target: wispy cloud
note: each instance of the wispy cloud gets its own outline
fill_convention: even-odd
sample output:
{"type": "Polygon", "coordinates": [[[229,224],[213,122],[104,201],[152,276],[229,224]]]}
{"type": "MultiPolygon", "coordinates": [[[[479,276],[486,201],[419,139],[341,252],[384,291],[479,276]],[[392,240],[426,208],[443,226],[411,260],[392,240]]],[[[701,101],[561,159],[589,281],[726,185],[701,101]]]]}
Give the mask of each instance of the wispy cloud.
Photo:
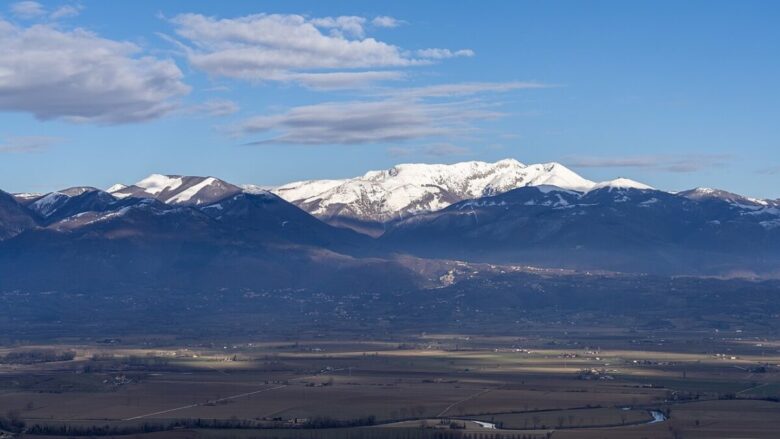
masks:
{"type": "Polygon", "coordinates": [[[381,28],[394,28],[406,23],[405,21],[396,19],[396,18],[389,16],[377,16],[370,22],[373,26],[381,28]]]}
{"type": "Polygon", "coordinates": [[[63,5],[55,9],[50,12],[43,4],[35,1],[19,1],[21,2],[12,3],[10,7],[11,12],[15,17],[28,20],[43,18],[47,17],[51,20],[57,20],[72,17],[78,15],[84,7],[79,4],[73,4],[63,5]]]}
{"type": "Polygon", "coordinates": [[[762,168],[758,170],[759,173],[765,175],[780,175],[780,165],[775,165],[777,166],[771,166],[762,168]]]}
{"type": "MultiPolygon", "coordinates": [[[[221,19],[190,13],[178,15],[170,19],[176,34],[183,41],[175,43],[194,67],[211,75],[253,81],[297,82],[316,87],[337,83],[339,89],[347,85],[351,79],[360,87],[371,81],[381,81],[400,78],[398,72],[382,73],[379,69],[395,69],[430,64],[439,60],[459,56],[473,56],[472,50],[424,49],[416,52],[414,56],[408,51],[394,45],[366,36],[366,17],[351,16],[311,18],[299,15],[271,14],[258,14],[229,19],[221,19]]],[[[378,17],[370,22],[375,26],[390,27],[399,23],[388,17],[378,17]]]]}
{"type": "Polygon", "coordinates": [[[439,157],[451,156],[464,155],[470,153],[470,149],[450,143],[442,142],[444,143],[437,143],[429,145],[422,149],[424,154],[439,157]]]}
{"type": "Polygon", "coordinates": [[[205,114],[212,116],[224,116],[236,113],[241,109],[236,102],[226,99],[212,99],[199,104],[191,106],[185,109],[185,112],[205,114]]]}
{"type": "Polygon", "coordinates": [[[502,93],[515,90],[530,89],[541,89],[555,87],[555,85],[545,84],[540,82],[530,81],[508,81],[506,82],[482,82],[460,83],[442,84],[436,85],[392,90],[383,92],[389,95],[425,98],[450,97],[466,96],[484,93],[502,93]]]}
{"type": "Polygon", "coordinates": [[[266,133],[270,136],[250,144],[357,144],[399,141],[437,136],[452,136],[471,130],[475,121],[501,117],[501,113],[484,108],[478,104],[466,105],[461,102],[439,103],[435,104],[406,99],[389,99],[377,101],[330,102],[294,108],[283,113],[255,117],[247,119],[229,129],[236,135],[266,133]]]}
{"type": "Polygon", "coordinates": [[[445,59],[459,57],[471,57],[475,55],[474,51],[470,49],[463,49],[454,51],[449,49],[433,48],[416,50],[416,55],[422,58],[433,59],[445,59]]]}
{"type": "Polygon", "coordinates": [[[412,155],[414,152],[414,150],[410,148],[393,146],[386,149],[387,154],[392,157],[404,157],[412,155]]]}
{"type": "Polygon", "coordinates": [[[367,87],[377,82],[392,81],[401,80],[407,76],[404,72],[388,70],[386,71],[335,72],[325,73],[298,73],[290,75],[290,79],[298,82],[310,88],[322,90],[353,89],[358,89],[367,87]]]}
{"type": "Polygon", "coordinates": [[[725,166],[734,157],[728,154],[685,154],[683,155],[655,155],[612,157],[570,157],[564,161],[568,166],[583,168],[649,168],[669,172],[684,173],[695,172],[706,169],[725,166]]]}
{"type": "Polygon", "coordinates": [[[73,122],[112,124],[142,121],[157,118],[177,108],[176,98],[188,93],[191,89],[182,82],[183,74],[172,60],[156,58],[144,53],[141,47],[133,43],[108,39],[84,29],[64,30],[57,26],[41,24],[21,28],[0,18],[0,70],[2,77],[0,84],[0,110],[32,113],[40,120],[61,119],[73,122]]]}
{"type": "Polygon", "coordinates": [[[55,144],[61,141],[61,138],[46,136],[16,136],[14,137],[10,137],[1,142],[0,143],[0,153],[32,153],[45,151],[55,144]]]}
{"type": "Polygon", "coordinates": [[[441,142],[422,146],[417,148],[413,147],[400,147],[396,146],[387,148],[388,155],[395,157],[403,157],[418,154],[434,157],[462,156],[470,153],[471,151],[467,148],[445,142],[441,142]]]}
{"type": "Polygon", "coordinates": [[[49,19],[55,20],[72,17],[76,16],[80,14],[83,7],[79,4],[75,5],[64,5],[52,11],[49,15],[49,19]]]}
{"type": "MultiPolygon", "coordinates": [[[[447,84],[425,87],[384,90],[360,100],[340,102],[328,102],[296,107],[281,113],[251,117],[227,129],[232,134],[238,136],[265,134],[265,139],[249,142],[253,144],[356,144],[394,142],[416,139],[439,137],[443,140],[476,131],[478,122],[501,117],[505,114],[495,109],[500,105],[495,100],[485,99],[484,93],[498,93],[527,88],[543,88],[542,84],[526,82],[508,82],[504,83],[481,83],[447,84]]],[[[448,143],[437,143],[424,152],[430,155],[451,155],[465,152],[460,148],[448,143]]],[[[405,153],[399,150],[393,153],[400,154],[405,153]]]]}
{"type": "Polygon", "coordinates": [[[11,3],[10,9],[13,15],[20,18],[27,19],[37,18],[46,14],[46,10],[41,3],[34,1],[19,1],[21,2],[11,3]]]}

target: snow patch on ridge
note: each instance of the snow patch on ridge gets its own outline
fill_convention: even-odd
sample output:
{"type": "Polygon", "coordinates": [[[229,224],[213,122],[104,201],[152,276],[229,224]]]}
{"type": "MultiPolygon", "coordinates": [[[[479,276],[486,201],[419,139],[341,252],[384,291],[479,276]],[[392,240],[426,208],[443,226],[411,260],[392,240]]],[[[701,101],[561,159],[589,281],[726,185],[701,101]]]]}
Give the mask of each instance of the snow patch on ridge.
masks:
{"type": "Polygon", "coordinates": [[[152,195],[156,195],[166,190],[172,191],[179,187],[183,182],[182,177],[171,177],[159,174],[153,174],[148,177],[135,184],[135,186],[142,188],[148,193],[152,195]]]}
{"type": "Polygon", "coordinates": [[[216,182],[216,178],[210,177],[205,179],[201,182],[197,184],[190,187],[167,200],[166,203],[171,204],[176,204],[183,203],[188,201],[198,194],[201,190],[207,187],[216,182]]]}
{"type": "Polygon", "coordinates": [[[118,183],[113,185],[106,190],[106,192],[113,194],[113,193],[121,191],[127,188],[127,185],[121,184],[122,183],[118,183]]]}
{"type": "Polygon", "coordinates": [[[49,216],[56,210],[57,204],[65,198],[69,198],[69,196],[59,192],[53,192],[37,200],[33,203],[31,207],[45,217],[49,216]]]}
{"type": "Polygon", "coordinates": [[[494,163],[471,161],[448,165],[438,164],[401,164],[385,170],[370,171],[359,177],[340,180],[314,180],[295,182],[276,188],[271,192],[315,215],[322,217],[341,216],[383,222],[394,218],[443,209],[454,203],[465,200],[500,194],[516,188],[528,186],[556,186],[565,190],[586,191],[596,183],[581,177],[561,164],[553,163],[526,165],[514,159],[505,159],[494,163]]]}

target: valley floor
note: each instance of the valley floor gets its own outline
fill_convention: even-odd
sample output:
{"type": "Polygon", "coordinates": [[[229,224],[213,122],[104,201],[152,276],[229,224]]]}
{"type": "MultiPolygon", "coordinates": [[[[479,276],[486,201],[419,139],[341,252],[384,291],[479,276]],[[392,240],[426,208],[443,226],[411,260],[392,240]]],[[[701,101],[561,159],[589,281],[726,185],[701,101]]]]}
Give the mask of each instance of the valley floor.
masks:
{"type": "Polygon", "coordinates": [[[0,348],[0,422],[10,431],[14,420],[25,422],[14,434],[23,437],[67,437],[109,435],[152,438],[211,437],[304,438],[495,438],[775,438],[780,427],[780,340],[754,334],[627,332],[580,328],[575,331],[535,332],[502,337],[455,334],[426,334],[394,340],[238,340],[178,341],[152,337],[94,342],[63,340],[53,344],[19,345],[0,348]]]}

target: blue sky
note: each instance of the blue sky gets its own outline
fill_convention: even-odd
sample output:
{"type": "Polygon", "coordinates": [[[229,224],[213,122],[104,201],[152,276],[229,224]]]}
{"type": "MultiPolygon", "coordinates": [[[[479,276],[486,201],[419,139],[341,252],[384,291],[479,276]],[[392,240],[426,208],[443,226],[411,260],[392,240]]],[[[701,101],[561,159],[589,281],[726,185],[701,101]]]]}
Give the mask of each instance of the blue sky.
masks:
{"type": "Polygon", "coordinates": [[[593,181],[625,176],[671,191],[705,185],[770,199],[780,197],[780,85],[780,3],[774,1],[608,2],[418,2],[332,2],[80,1],[4,2],[0,16],[0,189],[41,192],[77,185],[108,186],[116,182],[132,183],[151,173],[217,176],[232,182],[274,185],[300,179],[348,177],[406,162],[443,163],[511,157],[526,163],[559,161],[593,181]]]}

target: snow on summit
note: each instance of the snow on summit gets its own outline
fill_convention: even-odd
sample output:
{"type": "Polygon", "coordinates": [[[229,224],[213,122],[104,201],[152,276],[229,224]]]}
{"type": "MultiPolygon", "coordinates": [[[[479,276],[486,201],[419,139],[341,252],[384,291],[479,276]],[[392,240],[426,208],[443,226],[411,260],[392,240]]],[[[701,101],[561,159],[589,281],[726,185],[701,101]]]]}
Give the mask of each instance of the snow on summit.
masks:
{"type": "Polygon", "coordinates": [[[517,188],[532,186],[548,191],[554,188],[582,193],[601,188],[653,189],[650,186],[624,178],[598,183],[584,178],[562,164],[554,162],[528,165],[511,158],[495,162],[471,161],[449,164],[433,164],[415,163],[399,164],[388,169],[369,171],[355,178],[297,181],[274,188],[250,185],[236,186],[216,178],[173,175],[153,174],[130,186],[114,185],[108,191],[116,198],[136,197],[141,198],[153,198],[171,205],[204,205],[243,192],[258,194],[268,191],[329,223],[350,227],[373,227],[392,220],[404,218],[415,214],[440,210],[460,201],[501,194],[517,188]]]}
{"type": "Polygon", "coordinates": [[[107,189],[106,188],[106,192],[111,193],[119,192],[120,191],[127,188],[127,186],[123,184],[117,184],[113,185],[107,189]]]}
{"type": "Polygon", "coordinates": [[[143,188],[148,194],[156,195],[164,191],[172,191],[182,185],[182,178],[178,176],[169,176],[158,174],[153,174],[148,177],[135,184],[136,187],[143,188]]]}
{"type": "Polygon", "coordinates": [[[168,204],[177,205],[202,205],[234,195],[243,191],[239,187],[213,177],[203,177],[154,174],[130,186],[116,185],[111,188],[116,190],[109,190],[114,197],[119,198],[133,197],[144,198],[153,198],[168,204]]]}
{"type": "Polygon", "coordinates": [[[593,190],[605,188],[609,188],[609,190],[616,189],[627,189],[650,190],[654,190],[654,188],[648,185],[626,178],[620,178],[611,180],[598,183],[592,186],[589,190],[593,190]]]}
{"type": "Polygon", "coordinates": [[[441,164],[399,164],[389,169],[369,172],[357,178],[338,180],[315,180],[295,182],[274,189],[274,193],[315,215],[326,218],[341,217],[364,221],[381,222],[422,212],[439,210],[459,201],[502,193],[519,187],[551,185],[571,190],[585,191],[592,187],[595,183],[578,175],[561,164],[553,163],[526,165],[514,159],[505,159],[494,163],[471,161],[447,165],[441,164]]]}

